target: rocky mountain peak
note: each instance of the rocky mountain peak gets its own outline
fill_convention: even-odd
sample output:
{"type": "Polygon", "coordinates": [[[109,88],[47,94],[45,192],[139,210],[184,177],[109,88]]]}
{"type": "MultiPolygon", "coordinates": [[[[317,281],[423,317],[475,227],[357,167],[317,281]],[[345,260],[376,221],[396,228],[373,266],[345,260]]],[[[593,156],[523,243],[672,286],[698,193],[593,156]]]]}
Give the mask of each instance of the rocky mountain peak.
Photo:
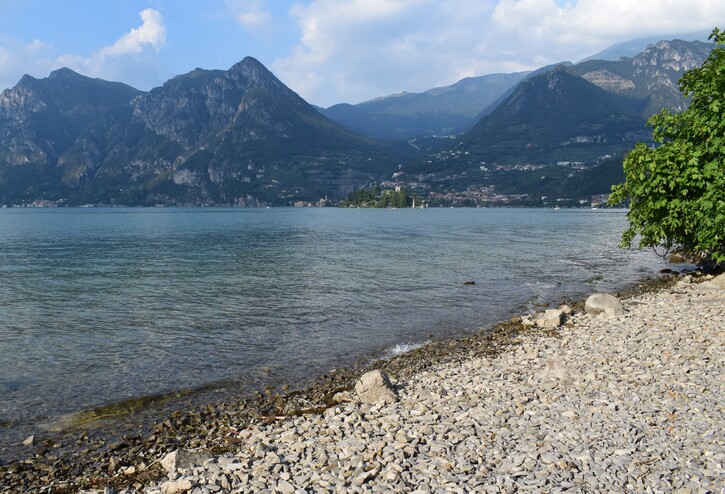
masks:
{"type": "MultiPolygon", "coordinates": [[[[189,149],[229,128],[230,124],[243,117],[255,118],[266,111],[264,104],[256,104],[262,95],[267,95],[269,99],[289,108],[306,105],[303,100],[288,88],[258,61],[251,57],[247,57],[226,71],[198,69],[178,76],[132,101],[134,119],[159,135],[164,136],[189,149]]],[[[260,120],[274,120],[263,116],[260,120]]]]}
{"type": "Polygon", "coordinates": [[[0,121],[4,118],[19,119],[28,112],[36,112],[45,106],[44,102],[39,98],[36,89],[38,80],[26,74],[20,80],[16,86],[12,88],[4,90],[0,95],[0,121]]]}
{"type": "Polygon", "coordinates": [[[262,88],[276,92],[283,93],[288,97],[298,96],[285,85],[270,71],[260,62],[252,57],[245,57],[244,59],[231,67],[226,73],[226,77],[235,82],[243,85],[249,88],[257,87],[262,88]]]}
{"type": "Polygon", "coordinates": [[[682,72],[687,71],[699,66],[709,53],[712,48],[711,44],[700,42],[687,42],[680,40],[663,40],[648,46],[645,50],[634,58],[633,65],[640,70],[645,70],[651,67],[656,67],[662,70],[668,70],[678,72],[682,72]]]}

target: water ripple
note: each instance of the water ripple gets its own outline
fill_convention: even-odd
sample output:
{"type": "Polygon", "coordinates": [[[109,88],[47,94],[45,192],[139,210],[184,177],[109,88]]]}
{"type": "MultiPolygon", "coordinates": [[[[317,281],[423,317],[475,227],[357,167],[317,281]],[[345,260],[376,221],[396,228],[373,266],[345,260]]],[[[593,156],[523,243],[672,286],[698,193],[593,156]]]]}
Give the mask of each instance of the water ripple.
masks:
{"type": "Polygon", "coordinates": [[[192,388],[223,380],[251,383],[308,377],[376,352],[380,356],[412,348],[433,336],[446,336],[505,318],[518,308],[580,295],[592,289],[611,289],[660,268],[660,260],[649,253],[618,250],[616,242],[627,221],[621,212],[594,215],[587,211],[503,210],[466,210],[384,211],[313,209],[299,210],[111,209],[5,210],[0,210],[0,408],[0,442],[14,440],[38,423],[78,410],[135,397],[192,388]]]}

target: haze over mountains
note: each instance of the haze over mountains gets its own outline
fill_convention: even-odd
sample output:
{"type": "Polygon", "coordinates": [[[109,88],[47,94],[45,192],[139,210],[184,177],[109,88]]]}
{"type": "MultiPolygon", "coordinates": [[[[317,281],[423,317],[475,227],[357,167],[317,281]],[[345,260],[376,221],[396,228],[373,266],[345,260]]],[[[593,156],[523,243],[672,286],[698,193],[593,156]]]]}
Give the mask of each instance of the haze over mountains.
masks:
{"type": "Polygon", "coordinates": [[[466,78],[450,86],[435,88],[422,93],[403,93],[382,97],[355,105],[339,104],[320,111],[329,118],[359,132],[380,138],[396,139],[401,138],[410,138],[420,135],[451,135],[466,131],[479,114],[508,90],[522,80],[529,73],[522,72],[510,74],[496,74],[466,78]]]}
{"type": "Polygon", "coordinates": [[[87,78],[67,69],[59,69],[43,80],[26,76],[13,88],[0,93],[0,204],[19,204],[46,201],[57,204],[192,205],[289,205],[298,201],[336,200],[359,186],[386,181],[406,186],[434,202],[446,197],[455,203],[456,194],[479,205],[503,194],[539,197],[545,191],[570,197],[607,192],[621,167],[621,154],[639,140],[647,140],[646,118],[663,107],[678,111],[687,106],[676,86],[685,70],[701,65],[714,45],[710,43],[662,40],[634,57],[558,65],[530,73],[498,74],[464,79],[451,86],[384,97],[356,105],[338,105],[318,111],[293,92],[257,61],[249,57],[225,71],[199,69],[176,77],[146,93],[123,84],[87,78]]]}

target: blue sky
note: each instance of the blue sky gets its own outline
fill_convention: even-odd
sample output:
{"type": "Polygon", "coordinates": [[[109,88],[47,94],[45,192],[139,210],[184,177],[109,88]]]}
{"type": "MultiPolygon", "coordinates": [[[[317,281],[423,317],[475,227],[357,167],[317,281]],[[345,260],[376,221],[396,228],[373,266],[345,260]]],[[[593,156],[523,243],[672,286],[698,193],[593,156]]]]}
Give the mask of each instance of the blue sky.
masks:
{"type": "Polygon", "coordinates": [[[580,60],[616,43],[649,36],[709,32],[715,25],[725,29],[725,2],[721,0],[465,0],[43,0],[0,0],[0,89],[14,86],[24,73],[45,78],[52,70],[65,66],[89,76],[120,81],[147,90],[174,76],[197,68],[225,70],[248,55],[258,59],[309,102],[323,106],[344,102],[355,103],[379,96],[405,91],[416,92],[455,82],[463,77],[534,69],[550,63],[580,60]]]}

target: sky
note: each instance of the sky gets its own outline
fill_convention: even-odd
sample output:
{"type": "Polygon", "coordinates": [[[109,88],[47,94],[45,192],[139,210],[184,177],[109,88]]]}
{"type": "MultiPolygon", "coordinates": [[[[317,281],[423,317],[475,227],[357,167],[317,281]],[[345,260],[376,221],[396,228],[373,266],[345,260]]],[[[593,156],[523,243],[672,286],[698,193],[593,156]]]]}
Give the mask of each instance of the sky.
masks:
{"type": "Polygon", "coordinates": [[[123,82],[145,91],[160,85],[171,77],[199,68],[225,70],[249,55],[259,60],[281,80],[309,102],[324,107],[343,102],[354,104],[381,96],[403,92],[419,92],[453,83],[465,77],[530,70],[561,61],[578,61],[617,43],[652,36],[711,32],[713,27],[725,28],[725,0],[153,0],[0,0],[0,90],[14,86],[25,73],[40,79],[59,67],[67,67],[87,76],[123,82]]]}

